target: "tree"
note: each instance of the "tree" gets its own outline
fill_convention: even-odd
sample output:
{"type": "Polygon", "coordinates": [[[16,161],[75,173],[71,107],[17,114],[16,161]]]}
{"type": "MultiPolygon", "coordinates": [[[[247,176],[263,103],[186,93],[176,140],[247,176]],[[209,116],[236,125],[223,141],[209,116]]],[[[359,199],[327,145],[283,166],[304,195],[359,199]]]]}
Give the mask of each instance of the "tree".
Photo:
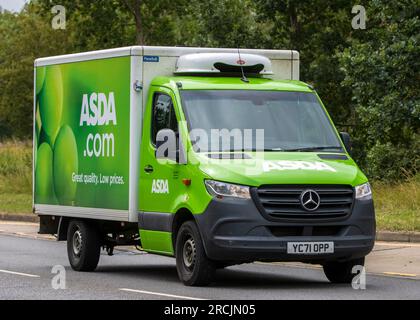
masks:
{"type": "Polygon", "coordinates": [[[215,47],[228,47],[233,48],[238,47],[247,47],[249,48],[262,46],[259,39],[262,34],[263,30],[259,29],[259,25],[256,20],[256,7],[254,1],[244,0],[236,0],[232,1],[220,0],[214,0],[212,1],[196,1],[192,3],[194,10],[197,14],[198,18],[196,24],[197,32],[194,39],[185,39],[189,44],[193,45],[215,47]]]}
{"type": "Polygon", "coordinates": [[[53,30],[47,21],[42,19],[36,14],[33,5],[28,5],[21,14],[16,14],[5,11],[0,14],[0,55],[0,127],[2,127],[3,134],[10,133],[17,137],[30,137],[32,132],[33,88],[33,66],[35,58],[57,54],[61,54],[67,51],[68,40],[66,34],[60,30],[53,30]]]}
{"type": "Polygon", "coordinates": [[[399,179],[403,172],[413,174],[420,169],[420,62],[420,8],[417,0],[386,1],[382,0],[372,0],[367,8],[368,25],[366,30],[354,33],[350,45],[339,57],[340,64],[345,75],[342,85],[353,94],[352,104],[356,111],[356,126],[353,133],[356,143],[356,155],[362,165],[366,168],[369,175],[374,178],[399,179]]]}
{"type": "Polygon", "coordinates": [[[301,80],[313,84],[323,100],[336,124],[342,128],[347,128],[348,124],[352,124],[353,111],[350,107],[350,94],[339,85],[345,76],[339,65],[336,54],[348,46],[348,37],[352,32],[351,21],[352,17],[351,13],[352,5],[346,0],[329,1],[325,0],[310,0],[304,1],[282,0],[255,0],[259,14],[258,21],[263,22],[269,27],[268,33],[270,36],[263,41],[262,45],[267,48],[294,49],[299,51],[301,61],[300,68],[301,80]]]}
{"type": "Polygon", "coordinates": [[[133,16],[135,21],[136,31],[136,44],[141,45],[145,44],[144,43],[143,30],[141,12],[141,7],[142,1],[140,0],[120,0],[127,8],[131,13],[133,16]]]}
{"type": "Polygon", "coordinates": [[[46,19],[52,18],[51,7],[56,4],[62,5],[66,8],[68,32],[74,40],[74,50],[79,51],[94,50],[125,46],[134,45],[178,45],[180,36],[186,36],[187,32],[195,30],[194,28],[182,29],[186,24],[183,20],[195,21],[194,15],[184,16],[189,12],[190,2],[186,0],[99,0],[95,1],[87,0],[34,0],[39,8],[39,12],[46,19]]]}
{"type": "Polygon", "coordinates": [[[70,40],[71,44],[71,49],[68,53],[94,50],[111,48],[131,45],[135,44],[136,32],[134,24],[132,21],[132,15],[121,0],[99,0],[95,1],[85,0],[62,0],[58,1],[44,0],[33,0],[31,3],[36,9],[38,15],[46,21],[51,21],[54,15],[51,11],[52,7],[59,4],[65,7],[66,11],[66,28],[65,32],[70,40]]]}

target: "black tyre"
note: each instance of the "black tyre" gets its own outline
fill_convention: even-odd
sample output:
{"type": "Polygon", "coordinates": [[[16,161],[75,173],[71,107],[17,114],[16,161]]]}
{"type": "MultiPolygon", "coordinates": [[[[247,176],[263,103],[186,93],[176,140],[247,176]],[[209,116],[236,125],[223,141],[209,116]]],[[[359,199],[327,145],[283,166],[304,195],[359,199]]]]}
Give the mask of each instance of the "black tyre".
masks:
{"type": "Polygon", "coordinates": [[[323,267],[324,272],[329,281],[333,283],[351,283],[356,274],[352,273],[353,266],[359,265],[364,266],[365,258],[358,259],[342,262],[334,262],[325,264],[323,267]]]}
{"type": "Polygon", "coordinates": [[[207,258],[199,231],[197,225],[192,221],[187,221],[182,224],[178,232],[176,240],[175,250],[177,270],[179,278],[186,286],[207,286],[213,279],[215,271],[215,264],[207,258]]]}
{"type": "Polygon", "coordinates": [[[67,237],[67,251],[70,264],[73,270],[80,271],[94,271],[98,264],[100,256],[101,244],[99,233],[93,224],[82,221],[73,220],[69,223],[67,237]]]}

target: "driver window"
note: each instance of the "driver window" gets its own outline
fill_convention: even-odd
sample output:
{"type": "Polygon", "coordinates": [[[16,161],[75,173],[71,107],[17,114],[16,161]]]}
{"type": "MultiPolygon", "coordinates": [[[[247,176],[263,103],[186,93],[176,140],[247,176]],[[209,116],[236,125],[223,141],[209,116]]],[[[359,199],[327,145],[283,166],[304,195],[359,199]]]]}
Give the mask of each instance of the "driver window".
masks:
{"type": "Polygon", "coordinates": [[[153,145],[156,145],[156,135],[160,130],[165,129],[170,129],[176,132],[177,130],[177,121],[176,116],[171,97],[169,95],[162,93],[155,93],[153,101],[152,111],[152,115],[151,138],[153,145]]]}

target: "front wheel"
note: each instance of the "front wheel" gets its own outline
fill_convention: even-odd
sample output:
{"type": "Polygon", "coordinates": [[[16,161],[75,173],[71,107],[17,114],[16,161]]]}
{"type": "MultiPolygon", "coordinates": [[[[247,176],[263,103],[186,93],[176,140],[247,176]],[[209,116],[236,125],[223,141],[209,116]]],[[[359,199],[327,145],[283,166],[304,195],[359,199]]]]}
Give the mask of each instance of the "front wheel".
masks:
{"type": "Polygon", "coordinates": [[[80,271],[94,271],[99,263],[101,244],[99,233],[93,224],[91,224],[84,221],[76,221],[74,220],[69,223],[67,237],[67,251],[70,264],[73,270],[80,271]]]}
{"type": "Polygon", "coordinates": [[[365,258],[361,258],[343,262],[333,262],[323,265],[323,269],[326,276],[330,282],[335,283],[351,283],[353,278],[356,274],[353,271],[353,267],[360,265],[360,266],[364,266],[365,258]]]}
{"type": "Polygon", "coordinates": [[[203,286],[207,285],[212,281],[215,271],[214,263],[207,258],[199,231],[197,225],[192,221],[188,221],[182,224],[177,235],[175,248],[176,264],[179,278],[186,286],[203,286]]]}

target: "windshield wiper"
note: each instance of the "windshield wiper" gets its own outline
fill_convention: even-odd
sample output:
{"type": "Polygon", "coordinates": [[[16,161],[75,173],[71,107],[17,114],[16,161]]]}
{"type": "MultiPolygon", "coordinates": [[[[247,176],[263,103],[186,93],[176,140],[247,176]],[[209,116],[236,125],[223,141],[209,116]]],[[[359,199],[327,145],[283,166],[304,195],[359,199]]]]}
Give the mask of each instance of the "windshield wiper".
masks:
{"type": "Polygon", "coordinates": [[[321,146],[317,147],[307,147],[301,148],[287,149],[283,150],[289,152],[294,152],[294,151],[298,152],[307,151],[314,151],[331,149],[336,150],[342,150],[342,147],[336,146],[321,146]]]}
{"type": "Polygon", "coordinates": [[[212,151],[213,152],[231,152],[229,153],[236,152],[258,152],[256,151],[263,152],[293,152],[310,151],[314,151],[331,149],[336,150],[342,150],[342,147],[336,146],[321,146],[317,147],[311,147],[295,148],[291,149],[275,148],[255,149],[256,148],[250,149],[232,149],[228,150],[228,149],[224,150],[212,151]]]}
{"type": "Polygon", "coordinates": [[[229,153],[236,152],[272,152],[276,151],[274,152],[288,151],[280,148],[271,148],[259,149],[253,148],[251,149],[233,149],[227,150],[229,149],[224,150],[212,151],[213,152],[231,152],[229,153]]]}

